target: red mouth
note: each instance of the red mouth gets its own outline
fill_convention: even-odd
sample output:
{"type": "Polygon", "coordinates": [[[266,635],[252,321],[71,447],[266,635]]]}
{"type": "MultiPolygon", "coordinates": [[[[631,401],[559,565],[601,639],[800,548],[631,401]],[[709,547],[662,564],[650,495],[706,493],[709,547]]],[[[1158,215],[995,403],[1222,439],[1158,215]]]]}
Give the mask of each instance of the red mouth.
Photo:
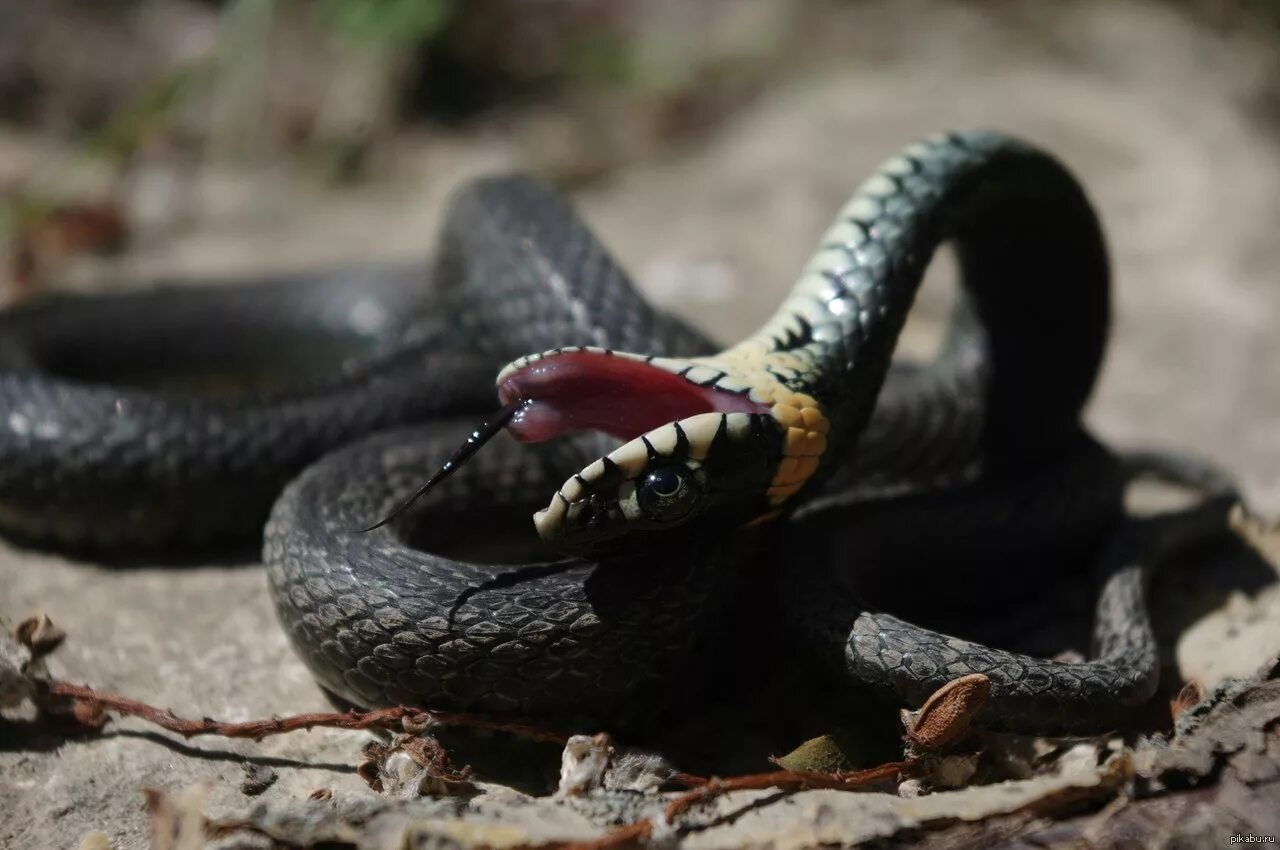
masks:
{"type": "Polygon", "coordinates": [[[527,401],[508,424],[508,431],[521,442],[540,442],[573,431],[595,429],[627,441],[672,421],[707,412],[765,413],[768,409],[741,395],[695,385],[680,377],[639,360],[596,352],[553,354],[535,361],[507,376],[498,387],[499,399],[504,405],[517,400],[527,401]]]}

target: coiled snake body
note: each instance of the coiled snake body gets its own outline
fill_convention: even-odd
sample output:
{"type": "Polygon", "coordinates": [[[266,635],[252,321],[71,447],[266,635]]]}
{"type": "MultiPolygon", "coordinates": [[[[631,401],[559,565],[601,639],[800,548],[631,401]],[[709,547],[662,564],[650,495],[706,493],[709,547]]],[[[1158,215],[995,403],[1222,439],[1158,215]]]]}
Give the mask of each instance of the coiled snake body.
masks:
{"type": "Polygon", "coordinates": [[[2,388],[14,413],[0,445],[0,468],[27,457],[21,472],[0,472],[0,521],[22,532],[97,543],[174,538],[229,530],[224,507],[234,486],[256,495],[235,524],[241,531],[301,462],[370,431],[427,419],[432,424],[380,433],[325,456],[290,484],[271,511],[264,548],[273,599],[296,649],[326,688],[358,704],[406,703],[541,716],[570,713],[621,718],[685,671],[729,620],[757,533],[775,535],[777,556],[770,568],[794,634],[848,677],[910,703],[966,672],[985,672],[994,686],[982,723],[1027,732],[1080,732],[1109,728],[1156,686],[1157,658],[1142,599],[1142,568],[1167,550],[1219,526],[1230,487],[1206,469],[1189,476],[1217,493],[1197,515],[1139,530],[1121,523],[1125,469],[1082,431],[1078,418],[1102,360],[1109,310],[1107,259],[1096,216],[1074,179],[1050,156],[1006,137],[976,133],[935,137],[890,160],[844,207],[786,302],[756,335],[720,353],[695,331],[647,306],[570,209],[540,186],[517,177],[478,181],[457,196],[446,224],[434,275],[442,302],[429,306],[368,296],[366,311],[399,318],[332,376],[296,390],[216,402],[156,401],[156,394],[104,389],[85,415],[83,381],[55,383],[33,370],[30,339],[49,339],[63,308],[13,318],[2,388]],[[854,561],[886,557],[887,543],[909,551],[944,527],[963,530],[950,550],[959,571],[969,558],[1055,550],[1084,560],[1101,546],[1096,658],[1083,664],[1048,662],[950,638],[871,609],[862,602],[854,561]],[[934,248],[949,240],[956,247],[966,295],[942,354],[930,365],[890,367],[893,349],[934,248]],[[586,434],[528,449],[501,437],[401,517],[364,535],[356,531],[402,502],[475,423],[441,421],[447,413],[482,408],[475,373],[505,363],[497,382],[512,436],[527,443],[591,429],[624,442],[586,434]],[[542,502],[519,560],[481,564],[473,538],[500,544],[508,518],[542,502]],[[108,432],[53,473],[77,416],[108,432]],[[165,484],[149,502],[131,495],[105,511],[95,510],[139,480],[139,462],[165,484]],[[202,459],[177,461],[163,434],[177,429],[202,459]],[[192,469],[205,469],[212,494],[193,494],[192,469]],[[222,435],[213,454],[192,432],[222,435]],[[128,413],[155,410],[164,423],[128,413]]]}

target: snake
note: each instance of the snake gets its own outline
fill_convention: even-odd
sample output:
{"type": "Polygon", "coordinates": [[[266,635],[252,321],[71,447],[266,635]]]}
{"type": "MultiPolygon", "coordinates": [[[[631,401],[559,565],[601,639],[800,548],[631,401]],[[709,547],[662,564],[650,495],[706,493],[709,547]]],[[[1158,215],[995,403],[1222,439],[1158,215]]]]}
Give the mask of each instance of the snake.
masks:
{"type": "Polygon", "coordinates": [[[357,706],[403,704],[536,717],[575,715],[624,722],[659,705],[718,654],[731,653],[745,587],[772,586],[783,631],[840,679],[910,706],[956,677],[982,672],[992,684],[980,724],[1017,732],[1076,734],[1113,729],[1154,693],[1160,668],[1143,589],[1153,566],[1223,527],[1235,486],[1208,463],[1119,457],[1087,434],[1080,417],[1102,363],[1110,319],[1109,263],[1101,225],[1081,185],[1055,157],[1000,133],[943,133],[910,146],[884,164],[841,210],[784,302],[756,333],[726,348],[644,301],[593,233],[558,194],[521,175],[479,178],[456,193],[443,223],[427,296],[400,275],[337,274],[317,283],[156,293],[35,305],[4,316],[0,393],[11,413],[0,441],[0,523],[15,533],[95,548],[201,542],[261,527],[270,596],[295,650],[326,691],[357,706]],[[1077,663],[1022,655],[910,623],[876,607],[869,566],[924,589],[963,585],[971,571],[1019,561],[1036,564],[986,581],[988,595],[1011,601],[1084,562],[1098,585],[1094,657],[1077,663]],[[963,290],[939,355],[925,363],[898,362],[893,352],[931,257],[945,243],[955,250],[963,290]],[[1174,518],[1128,519],[1122,501],[1127,482],[1150,472],[1206,492],[1201,505],[1174,518]],[[217,391],[229,327],[243,364],[274,364],[249,390],[217,391]],[[502,409],[476,429],[474,414],[496,403],[502,409]],[[190,391],[192,374],[216,390],[190,391]]]}

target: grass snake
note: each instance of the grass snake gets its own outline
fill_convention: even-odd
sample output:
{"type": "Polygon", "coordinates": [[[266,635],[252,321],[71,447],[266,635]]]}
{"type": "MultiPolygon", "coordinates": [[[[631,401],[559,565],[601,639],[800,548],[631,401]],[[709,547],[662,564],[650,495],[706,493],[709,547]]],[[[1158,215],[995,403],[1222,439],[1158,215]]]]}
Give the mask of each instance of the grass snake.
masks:
{"type": "Polygon", "coordinates": [[[993,680],[983,724],[1028,733],[1107,730],[1154,693],[1159,664],[1142,593],[1146,572],[1168,554],[1221,528],[1234,488],[1210,466],[1159,458],[1127,464],[1085,433],[1079,417],[1101,364],[1109,325],[1109,266],[1099,222],[1078,183],[1051,155],[998,134],[968,133],[933,136],[886,162],[841,211],[783,304],[758,332],[726,350],[645,302],[572,209],[553,192],[522,176],[474,180],[455,196],[440,239],[429,295],[412,272],[346,270],[312,281],[51,300],[0,316],[0,524],[20,538],[100,551],[186,547],[257,534],[265,518],[264,557],[275,606],[296,650],[326,689],[358,705],[399,703],[537,716],[576,714],[620,720],[665,696],[732,632],[744,583],[769,581],[779,604],[779,640],[796,640],[838,676],[912,705],[952,678],[979,671],[993,680]],[[1090,565],[1099,584],[1093,660],[1065,664],[998,650],[914,625],[871,606],[865,567],[877,564],[885,586],[911,584],[922,557],[944,562],[919,592],[962,593],[971,567],[989,562],[1024,564],[985,590],[1014,604],[1053,571],[1090,565]],[[964,289],[941,354],[924,365],[890,361],[927,264],[942,243],[954,245],[964,289]],[[1151,470],[1209,492],[1201,506],[1172,518],[1126,520],[1121,497],[1128,479],[1151,470]],[[358,531],[394,511],[494,405],[494,372],[506,428],[445,482],[380,528],[358,531]]]}

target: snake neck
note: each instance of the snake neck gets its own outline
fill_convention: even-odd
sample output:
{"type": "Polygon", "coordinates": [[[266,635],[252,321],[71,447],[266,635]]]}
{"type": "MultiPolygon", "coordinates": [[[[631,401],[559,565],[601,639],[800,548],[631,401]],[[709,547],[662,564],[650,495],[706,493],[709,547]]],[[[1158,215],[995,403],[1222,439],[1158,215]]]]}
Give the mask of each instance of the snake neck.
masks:
{"type": "Polygon", "coordinates": [[[1073,434],[1102,360],[1109,315],[1109,275],[1105,244],[1094,211],[1074,177],[1056,159],[1022,142],[991,133],[940,134],[906,148],[865,181],[836,217],[783,303],[756,333],[716,356],[691,359],[695,368],[680,373],[721,392],[742,394],[768,410],[783,435],[783,457],[768,493],[776,506],[826,476],[855,446],[874,410],[897,342],[932,255],[942,243],[954,242],[960,262],[962,295],[944,351],[927,368],[942,384],[973,397],[956,398],[950,409],[980,418],[987,455],[1013,457],[1056,444],[1073,434]]]}
{"type": "Polygon", "coordinates": [[[813,395],[810,377],[817,363],[812,349],[801,347],[788,349],[770,348],[773,338],[757,335],[713,357],[695,358],[689,361],[692,367],[682,370],[685,378],[717,392],[738,395],[769,414],[779,436],[777,466],[766,490],[769,506],[778,508],[798,493],[820,468],[827,452],[831,423],[823,403],[813,395]]]}

